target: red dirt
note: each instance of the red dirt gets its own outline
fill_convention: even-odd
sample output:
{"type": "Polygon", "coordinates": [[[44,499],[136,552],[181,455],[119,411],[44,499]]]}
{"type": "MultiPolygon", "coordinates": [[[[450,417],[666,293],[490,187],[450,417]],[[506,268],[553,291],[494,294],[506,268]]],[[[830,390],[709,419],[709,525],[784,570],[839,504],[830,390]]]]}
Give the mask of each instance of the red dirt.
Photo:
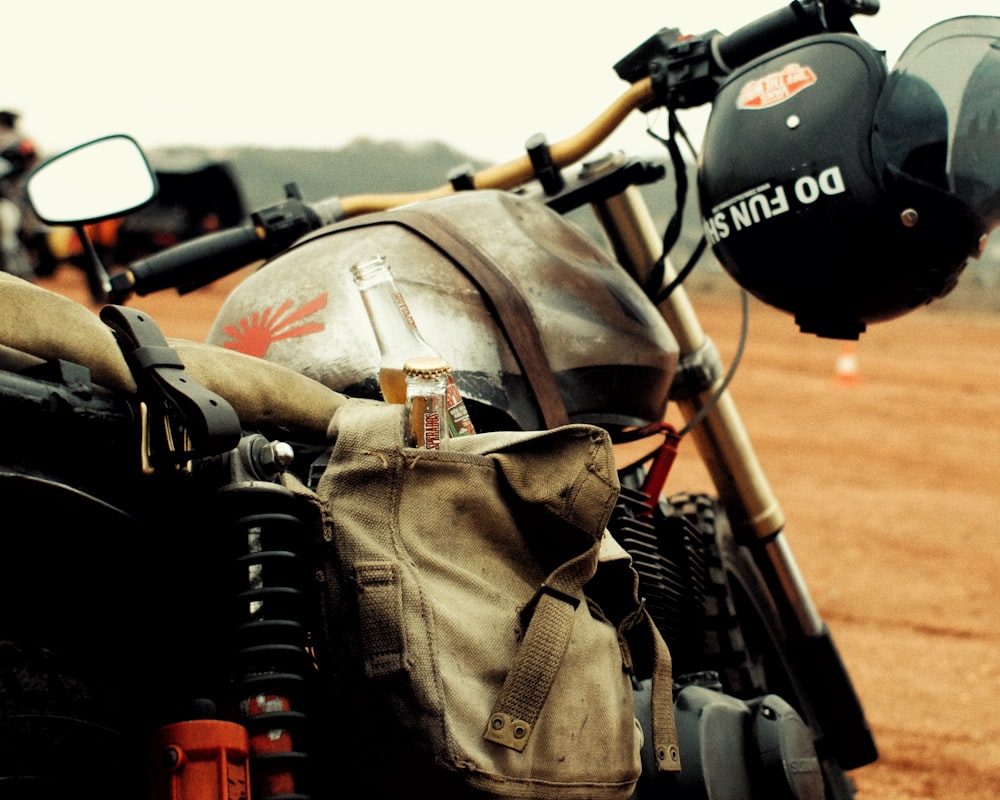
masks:
{"type": "MultiPolygon", "coordinates": [[[[819,609],[832,630],[864,704],[881,753],[878,763],[855,772],[861,800],[996,800],[1000,795],[1000,716],[991,705],[1000,695],[1000,615],[998,608],[1000,492],[1000,315],[930,308],[872,328],[856,345],[856,381],[835,379],[841,343],[800,335],[789,317],[752,302],[748,348],[731,389],[758,456],[787,517],[786,535],[819,609]]],[[[234,277],[182,298],[170,291],[136,299],[130,304],[151,314],[167,335],[202,340],[226,292],[239,279],[234,277]]],[[[704,326],[729,364],[741,324],[736,293],[692,292],[704,326]]],[[[683,447],[667,489],[713,491],[690,446],[683,447]]],[[[66,268],[45,285],[83,299],[82,281],[66,268]]]]}

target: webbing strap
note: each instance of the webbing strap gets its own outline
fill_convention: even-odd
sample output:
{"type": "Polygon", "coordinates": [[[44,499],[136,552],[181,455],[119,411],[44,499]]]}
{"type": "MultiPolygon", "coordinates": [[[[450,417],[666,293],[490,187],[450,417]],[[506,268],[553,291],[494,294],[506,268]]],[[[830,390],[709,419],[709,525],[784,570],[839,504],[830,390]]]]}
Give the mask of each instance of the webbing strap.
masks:
{"type": "Polygon", "coordinates": [[[599,546],[598,539],[590,550],[564,563],[550,575],[536,596],[532,615],[488,722],[484,736],[488,740],[520,752],[524,749],[555,680],[570,642],[575,616],[583,586],[594,574],[599,546]]]}

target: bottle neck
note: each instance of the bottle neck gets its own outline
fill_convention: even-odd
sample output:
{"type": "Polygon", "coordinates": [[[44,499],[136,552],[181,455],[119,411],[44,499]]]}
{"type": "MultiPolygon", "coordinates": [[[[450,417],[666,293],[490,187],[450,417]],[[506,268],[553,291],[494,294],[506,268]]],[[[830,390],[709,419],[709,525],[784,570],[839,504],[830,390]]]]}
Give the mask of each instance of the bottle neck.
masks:
{"type": "Polygon", "coordinates": [[[411,314],[402,296],[390,276],[376,282],[371,282],[359,287],[380,351],[384,355],[402,350],[409,350],[408,355],[420,355],[421,351],[412,350],[415,344],[424,344],[411,314]]]}
{"type": "Polygon", "coordinates": [[[388,264],[383,256],[377,256],[369,260],[353,265],[352,272],[374,332],[384,366],[388,365],[400,371],[405,360],[414,356],[438,356],[437,351],[424,340],[394,279],[388,264]]]}

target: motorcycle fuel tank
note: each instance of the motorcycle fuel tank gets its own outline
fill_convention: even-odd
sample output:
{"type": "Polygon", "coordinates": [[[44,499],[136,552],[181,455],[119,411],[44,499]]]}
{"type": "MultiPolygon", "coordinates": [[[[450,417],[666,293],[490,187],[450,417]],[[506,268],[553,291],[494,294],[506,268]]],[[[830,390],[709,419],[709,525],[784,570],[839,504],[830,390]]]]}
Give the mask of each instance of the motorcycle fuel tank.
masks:
{"type": "MultiPolygon", "coordinates": [[[[315,232],[268,262],[230,293],[210,331],[208,342],[280,363],[349,396],[381,398],[377,379],[380,355],[362,300],[351,275],[350,265],[378,254],[385,256],[421,334],[448,360],[478,430],[545,428],[536,400],[494,310],[498,299],[487,297],[464,270],[454,247],[447,251],[406,225],[406,207],[367,219],[338,223],[315,232]]],[[[442,219],[465,247],[487,261],[519,292],[532,319],[570,420],[613,427],[641,424],[662,419],[678,357],[677,343],[660,314],[631,278],[592,238],[543,204],[506,192],[484,190],[464,192],[416,204],[423,216],[442,219]]]]}

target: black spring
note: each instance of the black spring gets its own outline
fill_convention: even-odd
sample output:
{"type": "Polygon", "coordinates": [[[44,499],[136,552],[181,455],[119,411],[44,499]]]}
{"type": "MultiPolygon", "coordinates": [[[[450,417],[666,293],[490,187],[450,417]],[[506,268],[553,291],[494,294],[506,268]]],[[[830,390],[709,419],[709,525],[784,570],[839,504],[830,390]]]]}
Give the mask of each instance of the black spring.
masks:
{"type": "Polygon", "coordinates": [[[228,512],[231,540],[237,549],[234,560],[234,646],[233,685],[240,721],[249,732],[251,791],[255,800],[308,800],[308,757],[310,686],[314,668],[309,646],[311,607],[309,600],[310,576],[305,555],[308,542],[303,522],[297,515],[297,502],[292,494],[277,484],[255,482],[230,485],[222,490],[222,505],[228,512]]]}

